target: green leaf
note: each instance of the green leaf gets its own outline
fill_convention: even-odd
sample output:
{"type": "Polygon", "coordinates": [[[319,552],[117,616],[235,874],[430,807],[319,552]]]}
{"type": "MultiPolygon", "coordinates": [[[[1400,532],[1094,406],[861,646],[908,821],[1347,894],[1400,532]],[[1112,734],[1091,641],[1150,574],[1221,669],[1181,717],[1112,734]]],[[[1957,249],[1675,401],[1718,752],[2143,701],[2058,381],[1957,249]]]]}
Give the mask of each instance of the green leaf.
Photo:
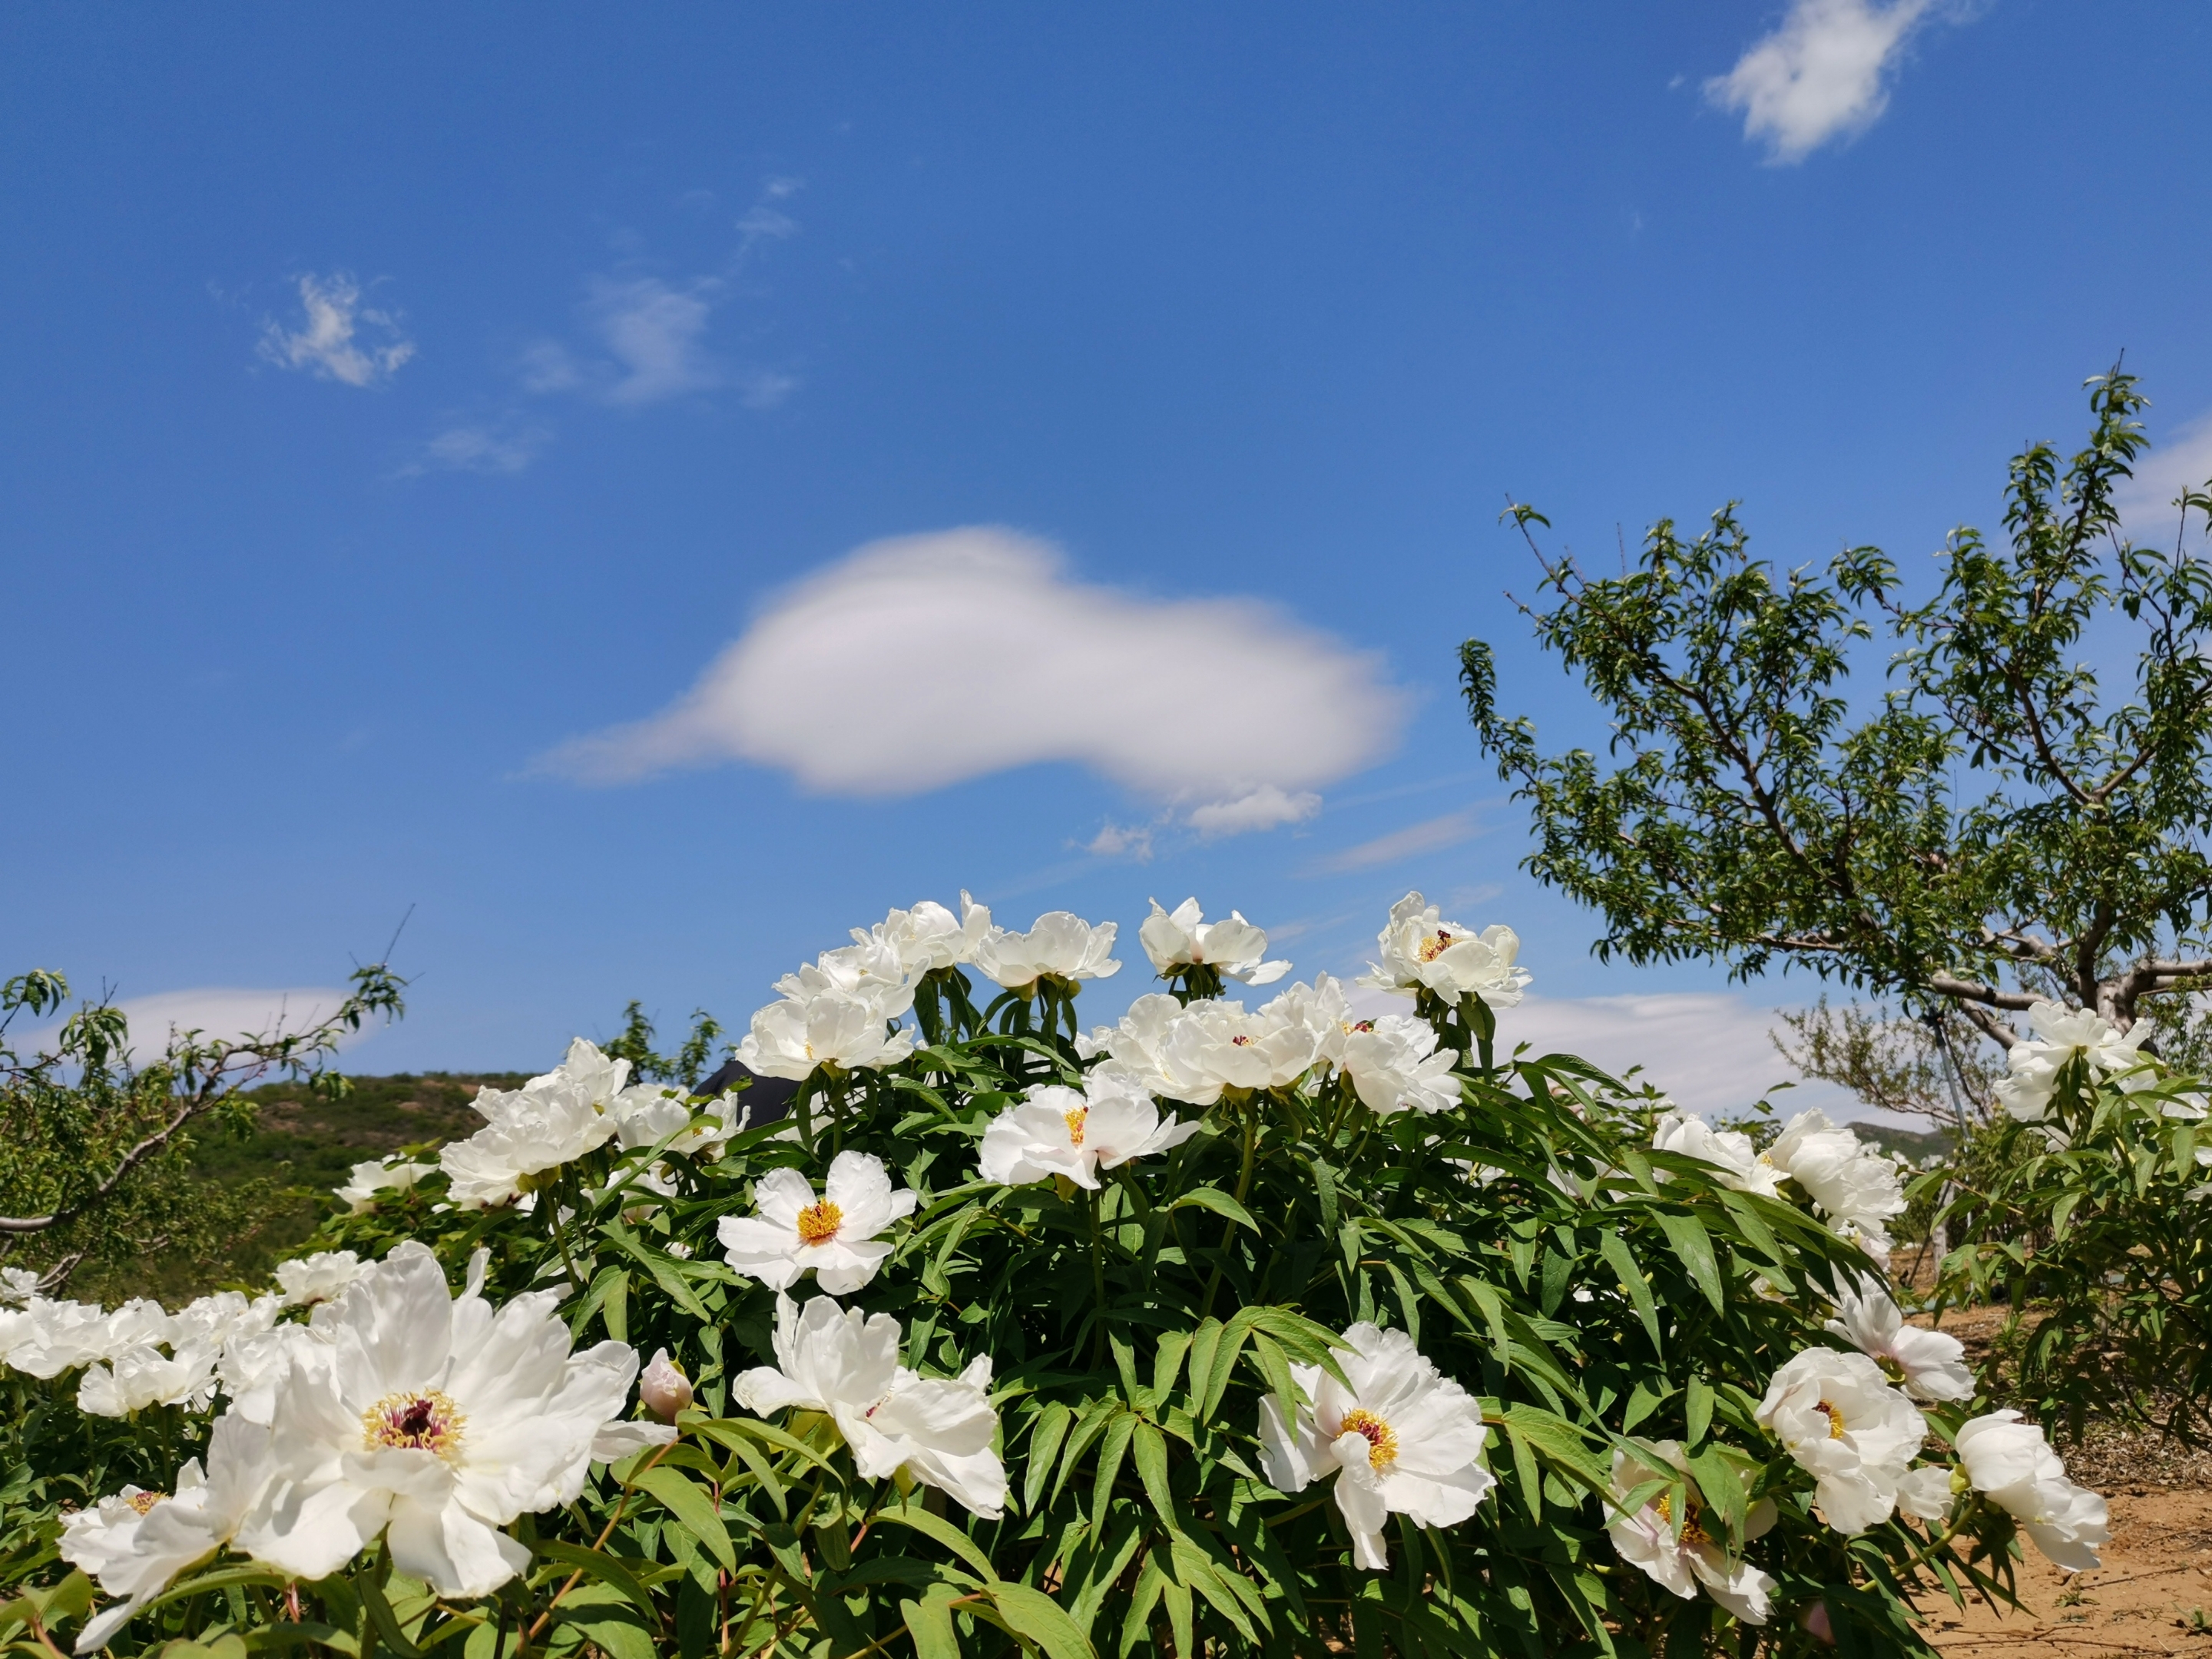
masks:
{"type": "Polygon", "coordinates": [[[1159,1519],[1172,1531],[1180,1530],[1176,1504],[1170,1483],[1166,1441],[1159,1428],[1151,1422],[1139,1420],[1132,1438],[1132,1455],[1146,1493],[1159,1519]]]}
{"type": "Polygon", "coordinates": [[[962,1560],[983,1581],[991,1582],[997,1577],[989,1559],[964,1533],[918,1505],[910,1503],[881,1508],[875,1516],[878,1522],[906,1526],[939,1544],[962,1560]]]}
{"type": "Polygon", "coordinates": [[[1139,1419],[1132,1413],[1121,1410],[1108,1422],[1100,1446],[1094,1480],[1091,1520],[1094,1529],[1103,1530],[1104,1519],[1121,1462],[1139,1419]]]}
{"type": "Polygon", "coordinates": [[[1051,1475],[1054,1460],[1074,1414],[1065,1403],[1054,1401],[1046,1406],[1036,1419],[1025,1462],[1022,1508],[1024,1512],[1034,1513],[1043,1488],[1051,1475]]]}
{"type": "Polygon", "coordinates": [[[1601,1251],[1619,1278],[1656,1352],[1663,1352],[1661,1328],[1656,1302],[1649,1285],[1621,1235],[1611,1227],[1600,1228],[1601,1251]]]}
{"type": "Polygon", "coordinates": [[[1011,1583],[995,1582],[987,1586],[985,1592],[1012,1632],[1043,1650],[1048,1659],[1098,1659],[1090,1640],[1060,1606],[1041,1589],[1011,1583]]]}
{"type": "Polygon", "coordinates": [[[919,1601],[902,1601],[899,1606],[915,1646],[916,1659],[963,1659],[949,1603],[960,1594],[953,1586],[941,1584],[932,1587],[919,1601]]]}
{"type": "Polygon", "coordinates": [[[556,1611],[559,1623],[574,1627],[611,1659],[656,1659],[657,1647],[653,1631],[620,1593],[609,1585],[599,1595],[576,1595],[568,1598],[556,1611]]]}
{"type": "Polygon", "coordinates": [[[736,1553],[712,1497],[705,1489],[678,1470],[663,1466],[647,1469],[636,1477],[634,1485],[657,1498],[726,1571],[736,1571],[736,1553]]]}
{"type": "Polygon", "coordinates": [[[420,1650],[405,1636],[380,1586],[377,1584],[372,1573],[364,1570],[351,1580],[380,1641],[404,1659],[420,1659],[420,1650]]]}
{"type": "Polygon", "coordinates": [[[649,1620],[658,1619],[658,1612],[652,1596],[628,1565],[600,1551],[562,1541],[541,1540],[537,1546],[537,1553],[580,1570],[591,1578],[615,1588],[649,1620]]]}
{"type": "Polygon", "coordinates": [[[1702,1222],[1693,1217],[1657,1212],[1655,1216],[1673,1249],[1693,1281],[1717,1312],[1724,1311],[1725,1303],[1719,1269],[1711,1241],[1702,1222]]]}
{"type": "Polygon", "coordinates": [[[1688,1445],[1696,1446],[1704,1440],[1710,1426],[1714,1403],[1714,1391],[1701,1374],[1692,1374],[1687,1381],[1686,1397],[1686,1439],[1688,1445]]]}
{"type": "Polygon", "coordinates": [[[1208,1185],[1193,1188],[1182,1194],[1166,1207],[1171,1211],[1196,1206],[1218,1213],[1255,1232],[1260,1231],[1257,1223],[1242,1204],[1217,1188],[1208,1185]]]}

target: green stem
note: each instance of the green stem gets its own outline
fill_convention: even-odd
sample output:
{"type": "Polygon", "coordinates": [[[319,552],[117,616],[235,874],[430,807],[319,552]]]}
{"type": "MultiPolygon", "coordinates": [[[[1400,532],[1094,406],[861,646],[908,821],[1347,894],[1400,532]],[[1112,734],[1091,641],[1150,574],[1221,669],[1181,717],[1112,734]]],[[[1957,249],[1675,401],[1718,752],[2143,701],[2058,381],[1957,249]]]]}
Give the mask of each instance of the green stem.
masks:
{"type": "MultiPolygon", "coordinates": [[[[1244,1132],[1241,1166],[1235,1197],[1240,1207],[1246,1201],[1254,1170],[1258,1131],[1258,1118],[1255,1101],[1242,1102],[1237,1113],[1243,1120],[1244,1132]]],[[[1218,1262],[1208,1279],[1199,1315],[1201,1320],[1210,1316],[1211,1307],[1224,1275],[1224,1264],[1218,1262]]],[[[1237,1222],[1225,1218],[1221,1251],[1224,1259],[1233,1244],[1237,1222]]]]}
{"type": "Polygon", "coordinates": [[[1100,1223],[1102,1192],[1094,1188],[1090,1194],[1088,1217],[1093,1272],[1096,1325],[1091,1364],[1095,1369],[1104,1363],[1107,1337],[1106,1325],[1107,1313],[1105,1281],[1100,1223]]]}

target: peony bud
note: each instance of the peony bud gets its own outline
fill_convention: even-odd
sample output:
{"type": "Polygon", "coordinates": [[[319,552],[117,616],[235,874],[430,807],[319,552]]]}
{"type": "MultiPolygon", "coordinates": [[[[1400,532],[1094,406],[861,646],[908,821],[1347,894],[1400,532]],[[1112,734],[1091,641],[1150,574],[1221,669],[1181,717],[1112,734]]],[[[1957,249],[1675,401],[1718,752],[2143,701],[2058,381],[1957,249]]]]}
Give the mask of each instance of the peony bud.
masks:
{"type": "Polygon", "coordinates": [[[639,1396],[645,1405],[664,1421],[672,1422],[693,1403],[694,1391],[690,1381],[664,1348],[658,1350],[639,1379],[639,1396]]]}
{"type": "Polygon", "coordinates": [[[1816,1641],[1825,1646],[1834,1646],[1836,1643],[1830,1616],[1825,1601],[1817,1601],[1809,1605],[1801,1615],[1799,1623],[1816,1641]]]}

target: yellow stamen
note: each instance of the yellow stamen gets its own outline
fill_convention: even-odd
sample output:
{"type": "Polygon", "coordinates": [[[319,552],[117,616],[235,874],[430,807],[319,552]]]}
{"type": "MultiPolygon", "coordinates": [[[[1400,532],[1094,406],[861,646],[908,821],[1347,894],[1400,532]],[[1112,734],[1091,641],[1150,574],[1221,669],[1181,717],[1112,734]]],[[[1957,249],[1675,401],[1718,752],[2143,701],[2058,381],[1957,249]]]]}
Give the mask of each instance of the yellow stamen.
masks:
{"type": "Polygon", "coordinates": [[[414,1391],[403,1390],[386,1396],[362,1414],[366,1449],[418,1449],[447,1456],[456,1449],[465,1421],[451,1398],[437,1389],[414,1391]]]}
{"type": "Polygon", "coordinates": [[[1424,938],[1419,953],[1421,961],[1425,963],[1432,962],[1454,943],[1453,936],[1447,931],[1440,930],[1435,935],[1424,938]]]}
{"type": "Polygon", "coordinates": [[[1063,1115],[1073,1147],[1079,1148],[1084,1146],[1088,1109],[1086,1105],[1069,1110],[1063,1115]]]}
{"type": "Polygon", "coordinates": [[[1370,1466],[1379,1473],[1394,1462],[1397,1455],[1397,1441],[1395,1433],[1384,1420],[1362,1409],[1356,1408],[1345,1413],[1340,1421],[1339,1433],[1356,1432],[1366,1438],[1370,1446],[1370,1466]]]}
{"type": "Polygon", "coordinates": [[[842,1224],[842,1212],[838,1206],[825,1198],[801,1210],[797,1218],[797,1230],[802,1244],[810,1246],[821,1245],[835,1238],[842,1224]]]}
{"type": "Polygon", "coordinates": [[[142,1492],[127,1498],[125,1501],[131,1509],[142,1516],[150,1512],[153,1508],[165,1499],[166,1493],[150,1492],[142,1492]]]}
{"type": "Polygon", "coordinates": [[[1846,1432],[1846,1425],[1841,1412],[1828,1401],[1824,1400],[1819,1402],[1818,1408],[1828,1416],[1830,1422],[1830,1438],[1841,1439],[1846,1432]]]}

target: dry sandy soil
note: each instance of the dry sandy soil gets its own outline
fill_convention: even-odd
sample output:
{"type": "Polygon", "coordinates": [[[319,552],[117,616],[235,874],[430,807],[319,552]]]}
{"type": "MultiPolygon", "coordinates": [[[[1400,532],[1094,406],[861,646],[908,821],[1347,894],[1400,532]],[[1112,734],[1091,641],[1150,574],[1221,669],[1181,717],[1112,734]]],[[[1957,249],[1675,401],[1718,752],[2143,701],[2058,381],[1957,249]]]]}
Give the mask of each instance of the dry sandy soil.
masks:
{"type": "MultiPolygon", "coordinates": [[[[2034,1655],[2108,1656],[2188,1654],[2212,1659],[2212,1454],[2190,1454],[2154,1438],[2092,1429],[2083,1445],[2061,1445],[2070,1476],[2108,1497],[2114,1534],[2098,1571],[2066,1578],[2028,1546],[2016,1581],[2025,1610],[2001,1613],[1976,1602],[1961,1611],[1940,1597],[1924,1602],[1936,1645],[1964,1659],[2024,1659],[2034,1655]]],[[[1948,1316],[1942,1325],[1976,1348],[2002,1318],[2002,1310],[1948,1316]]]]}

